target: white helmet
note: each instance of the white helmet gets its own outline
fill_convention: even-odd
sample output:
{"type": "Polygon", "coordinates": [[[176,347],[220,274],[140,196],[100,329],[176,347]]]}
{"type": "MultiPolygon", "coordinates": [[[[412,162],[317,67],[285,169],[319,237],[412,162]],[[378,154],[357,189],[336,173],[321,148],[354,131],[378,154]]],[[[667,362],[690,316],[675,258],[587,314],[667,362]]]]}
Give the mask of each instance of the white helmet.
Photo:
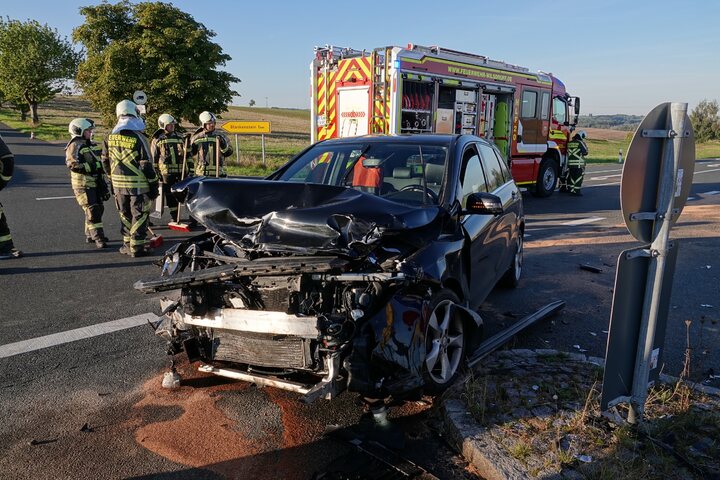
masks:
{"type": "Polygon", "coordinates": [[[116,105],[116,115],[118,118],[124,115],[132,116],[137,118],[139,115],[139,111],[136,104],[129,100],[123,100],[116,105]]]}
{"type": "Polygon", "coordinates": [[[204,111],[199,115],[199,119],[202,125],[206,124],[207,123],[214,123],[216,122],[216,118],[214,114],[208,111],[204,111]]]}
{"type": "Polygon", "coordinates": [[[577,134],[580,138],[580,139],[584,140],[586,137],[587,136],[585,131],[583,130],[579,130],[577,133],[577,134]]]}
{"type": "Polygon", "coordinates": [[[158,121],[158,126],[162,129],[163,129],[168,125],[177,123],[174,117],[169,114],[163,114],[159,116],[158,121]]]}
{"type": "Polygon", "coordinates": [[[73,138],[82,136],[86,130],[90,130],[95,128],[95,124],[91,119],[85,118],[74,118],[70,123],[68,127],[68,131],[73,138]]]}

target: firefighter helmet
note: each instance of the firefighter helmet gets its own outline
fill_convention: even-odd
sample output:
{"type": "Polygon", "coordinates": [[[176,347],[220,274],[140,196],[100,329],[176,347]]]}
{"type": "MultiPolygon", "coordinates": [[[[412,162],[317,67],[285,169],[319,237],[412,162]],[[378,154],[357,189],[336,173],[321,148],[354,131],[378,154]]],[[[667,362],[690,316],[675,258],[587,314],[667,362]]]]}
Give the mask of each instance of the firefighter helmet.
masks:
{"type": "Polygon", "coordinates": [[[136,104],[129,100],[123,100],[116,105],[116,115],[118,118],[124,115],[127,115],[135,117],[139,117],[139,111],[136,104]]]}
{"type": "Polygon", "coordinates": [[[169,114],[163,114],[159,116],[158,120],[158,124],[159,128],[164,129],[168,125],[177,123],[174,117],[169,114]]]}
{"type": "Polygon", "coordinates": [[[74,118],[70,123],[68,127],[68,131],[73,138],[82,136],[86,130],[91,130],[95,128],[95,124],[91,119],[85,118],[74,118]]]}
{"type": "Polygon", "coordinates": [[[204,111],[199,115],[199,119],[202,125],[204,125],[208,123],[214,123],[216,122],[216,118],[214,114],[210,112],[206,111],[204,111]]]}
{"type": "Polygon", "coordinates": [[[587,136],[585,131],[583,130],[579,130],[577,133],[580,139],[584,140],[586,137],[587,136]]]}

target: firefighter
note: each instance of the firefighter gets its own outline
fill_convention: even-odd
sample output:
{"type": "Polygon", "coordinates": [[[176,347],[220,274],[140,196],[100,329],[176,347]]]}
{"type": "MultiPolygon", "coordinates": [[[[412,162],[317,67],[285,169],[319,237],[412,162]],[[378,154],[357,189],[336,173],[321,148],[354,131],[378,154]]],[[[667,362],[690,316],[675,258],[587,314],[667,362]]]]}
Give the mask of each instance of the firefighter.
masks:
{"type": "Polygon", "coordinates": [[[159,195],[158,177],[153,167],[147,138],[144,134],[145,125],[139,114],[136,104],[129,100],[123,100],[116,105],[117,123],[105,141],[104,157],[110,161],[111,179],[115,194],[116,205],[120,214],[123,245],[119,252],[135,257],[145,256],[153,252],[148,247],[147,233],[149,213],[154,199],[159,195]]]}
{"type": "Polygon", "coordinates": [[[87,243],[95,243],[97,248],[106,248],[108,240],[104,233],[102,218],[104,210],[103,202],[110,198],[110,191],[104,177],[106,170],[101,161],[101,147],[91,140],[95,124],[91,119],[83,118],[76,118],[70,122],[68,129],[71,139],[65,148],[66,152],[66,164],[70,171],[72,187],[77,201],[85,214],[85,234],[87,243]]]}
{"type": "Polygon", "coordinates": [[[582,196],[581,189],[583,181],[586,161],[584,156],[588,155],[588,148],[585,142],[586,133],[581,130],[573,136],[572,140],[567,144],[568,156],[568,171],[564,181],[561,180],[561,184],[560,191],[566,191],[573,195],[582,196]]]}
{"type": "MultiPolygon", "coordinates": [[[[13,241],[9,230],[5,214],[1,202],[0,204],[0,260],[10,259],[22,257],[22,252],[14,247],[13,241]]],[[[10,182],[14,168],[14,157],[2,138],[0,136],[0,191],[10,182]]]]}
{"type": "Polygon", "coordinates": [[[215,115],[207,111],[203,111],[199,117],[202,127],[196,131],[191,140],[191,156],[197,156],[195,164],[195,174],[199,176],[216,176],[216,145],[217,139],[219,139],[220,149],[220,157],[219,161],[220,171],[218,176],[223,177],[227,176],[224,166],[224,158],[228,157],[233,154],[233,150],[226,138],[215,130],[216,123],[216,119],[215,115]]]}
{"type": "Polygon", "coordinates": [[[177,121],[169,114],[162,114],[158,119],[159,128],[153,135],[151,143],[151,150],[154,167],[161,177],[161,185],[163,196],[173,221],[177,220],[178,201],[170,192],[172,186],[180,181],[183,175],[188,175],[188,169],[182,173],[183,165],[184,137],[176,132],[177,121]]]}

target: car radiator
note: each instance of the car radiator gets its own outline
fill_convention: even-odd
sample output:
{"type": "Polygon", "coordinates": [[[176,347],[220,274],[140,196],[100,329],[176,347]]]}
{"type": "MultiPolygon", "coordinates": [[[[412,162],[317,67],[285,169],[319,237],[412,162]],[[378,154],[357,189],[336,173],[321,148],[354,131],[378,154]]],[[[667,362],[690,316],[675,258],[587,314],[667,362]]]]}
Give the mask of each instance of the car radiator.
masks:
{"type": "Polygon", "coordinates": [[[214,334],[214,349],[213,356],[214,360],[269,367],[282,368],[294,368],[301,369],[306,368],[312,363],[309,353],[309,342],[295,336],[233,331],[215,329],[214,334]]]}

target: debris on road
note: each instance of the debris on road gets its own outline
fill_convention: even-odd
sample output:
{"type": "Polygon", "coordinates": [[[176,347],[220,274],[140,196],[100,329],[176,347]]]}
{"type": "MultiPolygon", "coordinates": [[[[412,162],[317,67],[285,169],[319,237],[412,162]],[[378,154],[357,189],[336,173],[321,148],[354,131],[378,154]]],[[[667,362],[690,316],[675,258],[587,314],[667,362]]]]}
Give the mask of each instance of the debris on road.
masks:
{"type": "Polygon", "coordinates": [[[588,264],[580,264],[579,267],[582,270],[588,271],[594,273],[602,273],[602,269],[588,264]]]}

